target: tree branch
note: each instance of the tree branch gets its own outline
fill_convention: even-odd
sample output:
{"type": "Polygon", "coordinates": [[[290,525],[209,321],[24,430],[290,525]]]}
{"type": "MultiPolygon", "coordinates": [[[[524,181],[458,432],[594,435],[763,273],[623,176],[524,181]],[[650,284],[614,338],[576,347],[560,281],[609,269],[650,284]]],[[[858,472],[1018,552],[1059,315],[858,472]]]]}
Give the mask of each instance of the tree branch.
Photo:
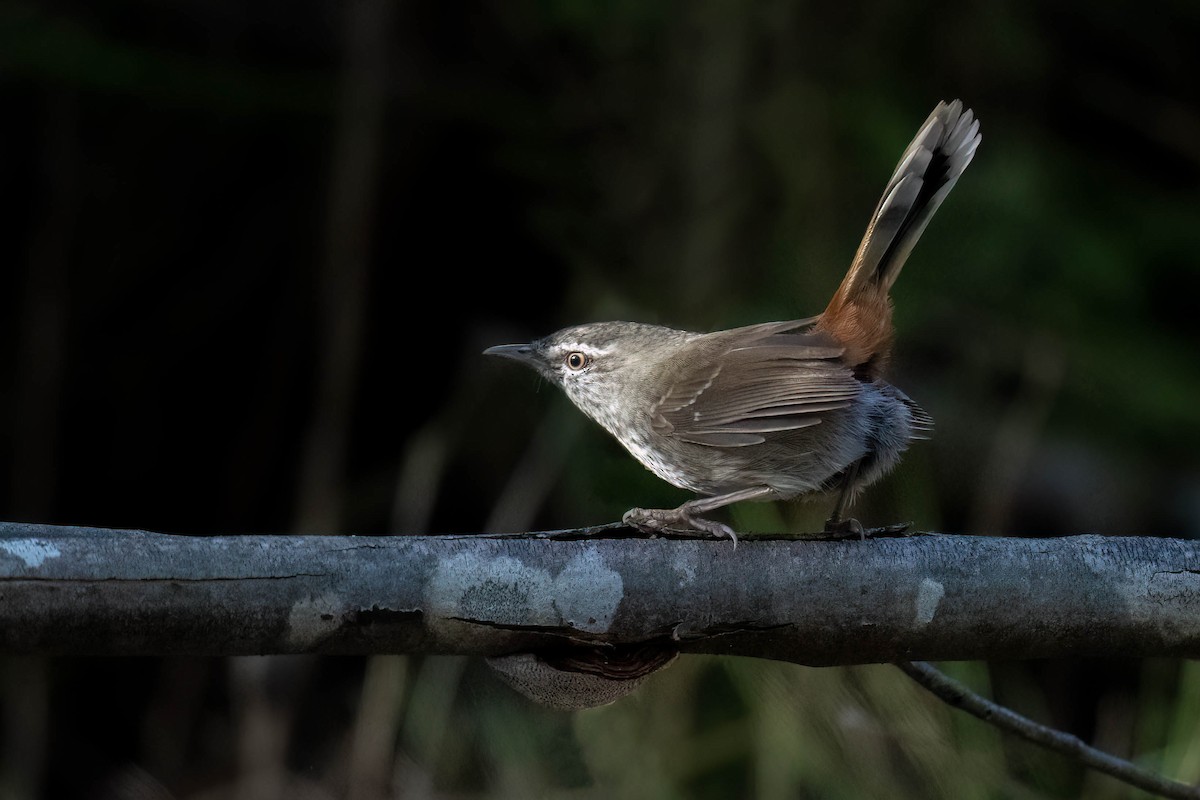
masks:
{"type": "Polygon", "coordinates": [[[926,660],[1013,659],[1069,656],[1200,657],[1200,542],[1158,538],[1083,536],[1054,539],[1025,539],[940,535],[858,542],[801,541],[777,537],[745,537],[735,551],[727,541],[629,538],[627,531],[565,532],[558,534],[383,537],[265,536],[190,537],[131,531],[0,523],[0,652],[66,654],[453,653],[486,655],[659,642],[685,653],[727,653],[822,665],[926,660]]]}
{"type": "Polygon", "coordinates": [[[1108,775],[1128,784],[1163,797],[1184,800],[1197,800],[1200,796],[1200,788],[1169,779],[1092,747],[1073,735],[1044,726],[975,693],[943,673],[923,662],[899,662],[896,666],[941,700],[1003,730],[1046,748],[1071,757],[1088,767],[1108,775]]]}
{"type": "Polygon", "coordinates": [[[681,652],[739,654],[817,665],[892,662],[950,704],[1134,785],[1168,797],[1197,797],[1197,789],[1154,775],[988,701],[915,659],[1009,659],[1065,656],[1200,657],[1200,542],[1158,538],[1079,536],[1051,540],[938,535],[850,543],[747,536],[735,550],[726,540],[638,538],[615,526],[557,533],[414,537],[244,536],[190,537],[131,531],[0,523],[0,653],[88,654],[449,653],[486,655],[509,683],[543,702],[568,709],[612,701],[681,652]]]}

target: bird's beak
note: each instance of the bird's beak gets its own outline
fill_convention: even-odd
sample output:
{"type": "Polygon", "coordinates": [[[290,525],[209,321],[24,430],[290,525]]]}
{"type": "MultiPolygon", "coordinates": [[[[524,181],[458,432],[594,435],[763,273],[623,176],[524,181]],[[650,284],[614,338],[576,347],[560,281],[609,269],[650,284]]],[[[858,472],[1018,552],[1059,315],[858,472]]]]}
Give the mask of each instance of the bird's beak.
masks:
{"type": "Polygon", "coordinates": [[[490,347],[483,351],[483,355],[493,355],[518,361],[531,366],[536,365],[537,361],[535,350],[531,344],[509,344],[490,347]]]}

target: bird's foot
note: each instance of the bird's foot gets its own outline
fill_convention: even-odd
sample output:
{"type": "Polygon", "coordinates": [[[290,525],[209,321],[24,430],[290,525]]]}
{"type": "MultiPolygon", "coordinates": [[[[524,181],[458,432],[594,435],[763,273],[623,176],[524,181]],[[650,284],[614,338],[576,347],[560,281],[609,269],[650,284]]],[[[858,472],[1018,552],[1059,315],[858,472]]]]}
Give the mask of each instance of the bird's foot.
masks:
{"type": "Polygon", "coordinates": [[[653,533],[680,528],[697,530],[709,533],[716,538],[729,538],[736,549],[738,539],[736,533],[726,524],[694,516],[685,505],[675,509],[652,509],[632,508],[621,517],[624,523],[645,533],[653,533]]]}
{"type": "Polygon", "coordinates": [[[870,538],[902,537],[915,535],[908,530],[912,527],[913,523],[909,522],[895,523],[878,527],[870,528],[865,531],[865,537],[870,538]]]}
{"type": "Polygon", "coordinates": [[[847,539],[856,538],[863,541],[866,537],[865,529],[858,520],[851,518],[840,519],[836,517],[832,517],[826,521],[824,529],[827,534],[831,534],[834,538],[847,539]]]}
{"type": "Polygon", "coordinates": [[[898,537],[907,535],[912,523],[896,523],[879,527],[865,528],[856,520],[852,518],[842,519],[831,518],[825,522],[825,533],[829,534],[831,539],[858,539],[898,537]]]}

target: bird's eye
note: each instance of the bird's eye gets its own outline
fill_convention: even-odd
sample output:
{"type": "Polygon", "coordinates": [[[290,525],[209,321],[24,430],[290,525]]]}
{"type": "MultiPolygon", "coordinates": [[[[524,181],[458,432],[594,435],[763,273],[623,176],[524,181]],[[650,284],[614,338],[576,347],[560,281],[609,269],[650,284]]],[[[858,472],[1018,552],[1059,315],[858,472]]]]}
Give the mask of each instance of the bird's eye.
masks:
{"type": "Polygon", "coordinates": [[[565,363],[568,368],[573,371],[581,371],[590,364],[590,358],[585,354],[578,351],[573,351],[568,354],[565,359],[565,363]]]}

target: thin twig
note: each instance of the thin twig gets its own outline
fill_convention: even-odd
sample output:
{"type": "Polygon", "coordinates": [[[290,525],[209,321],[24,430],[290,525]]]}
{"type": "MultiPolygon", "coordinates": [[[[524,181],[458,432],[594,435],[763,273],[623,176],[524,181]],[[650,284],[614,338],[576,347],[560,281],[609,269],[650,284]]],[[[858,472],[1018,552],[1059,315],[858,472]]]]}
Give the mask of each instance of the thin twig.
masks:
{"type": "Polygon", "coordinates": [[[1074,758],[1086,766],[1133,786],[1163,797],[1195,800],[1200,797],[1200,788],[1170,779],[1087,745],[1076,736],[1047,727],[977,694],[925,662],[897,662],[896,666],[929,691],[948,704],[965,711],[1003,730],[1042,746],[1074,758]]]}

